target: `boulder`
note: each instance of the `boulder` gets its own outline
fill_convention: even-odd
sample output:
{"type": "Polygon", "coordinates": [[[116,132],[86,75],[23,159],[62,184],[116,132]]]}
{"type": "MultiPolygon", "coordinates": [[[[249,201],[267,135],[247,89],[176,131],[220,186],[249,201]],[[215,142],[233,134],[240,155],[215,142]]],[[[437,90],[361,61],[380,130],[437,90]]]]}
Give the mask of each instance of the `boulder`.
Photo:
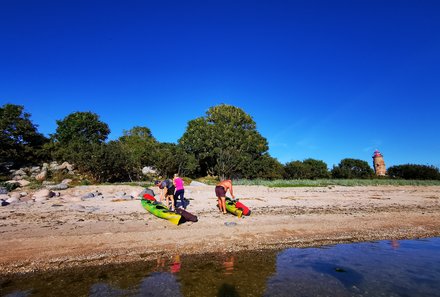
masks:
{"type": "Polygon", "coordinates": [[[36,201],[42,201],[47,200],[50,194],[50,190],[48,189],[41,189],[37,191],[33,194],[33,199],[36,201]]]}
{"type": "Polygon", "coordinates": [[[191,181],[190,186],[207,186],[207,184],[201,182],[195,181],[191,181]]]}
{"type": "Polygon", "coordinates": [[[69,185],[72,181],[72,179],[65,179],[60,183],[63,184],[69,185]]]}
{"type": "Polygon", "coordinates": [[[45,170],[41,171],[39,174],[38,173],[35,177],[36,180],[41,182],[46,180],[47,176],[47,170],[45,170]]]}
{"type": "Polygon", "coordinates": [[[59,183],[61,184],[53,185],[48,185],[47,184],[46,189],[51,190],[64,190],[68,188],[68,185],[67,184],[59,183]]]}
{"type": "Polygon", "coordinates": [[[19,180],[18,182],[20,185],[20,187],[24,187],[29,185],[30,183],[29,181],[22,179],[24,180],[19,180]]]}
{"type": "Polygon", "coordinates": [[[9,200],[12,199],[15,201],[17,201],[22,197],[20,193],[16,192],[11,193],[8,195],[10,195],[10,199],[7,200],[8,202],[12,202],[9,200]]]}
{"type": "Polygon", "coordinates": [[[27,176],[27,173],[22,169],[20,169],[16,171],[12,174],[16,176],[18,175],[21,176],[27,176]]]}
{"type": "Polygon", "coordinates": [[[155,170],[151,167],[147,166],[147,167],[142,168],[142,174],[144,175],[153,174],[153,175],[157,174],[156,170],[155,170]]]}

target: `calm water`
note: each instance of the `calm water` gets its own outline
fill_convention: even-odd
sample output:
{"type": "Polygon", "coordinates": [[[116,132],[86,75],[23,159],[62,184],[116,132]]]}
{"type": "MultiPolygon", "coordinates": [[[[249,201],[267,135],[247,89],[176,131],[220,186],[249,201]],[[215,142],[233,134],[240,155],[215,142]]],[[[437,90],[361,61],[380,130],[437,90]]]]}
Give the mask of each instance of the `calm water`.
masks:
{"type": "Polygon", "coordinates": [[[421,240],[385,241],[354,244],[343,244],[321,248],[293,249],[260,252],[182,257],[177,255],[170,258],[159,258],[157,261],[107,267],[91,268],[48,274],[27,276],[23,278],[0,279],[0,295],[5,296],[177,296],[344,296],[440,296],[440,237],[421,240]]]}

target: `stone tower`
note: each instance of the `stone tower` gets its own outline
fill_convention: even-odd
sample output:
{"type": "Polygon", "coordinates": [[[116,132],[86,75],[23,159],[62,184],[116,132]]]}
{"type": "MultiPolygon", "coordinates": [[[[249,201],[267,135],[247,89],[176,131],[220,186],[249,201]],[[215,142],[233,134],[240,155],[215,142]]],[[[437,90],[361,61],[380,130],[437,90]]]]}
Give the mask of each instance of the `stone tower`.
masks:
{"type": "Polygon", "coordinates": [[[385,176],[386,174],[386,170],[385,163],[383,157],[383,155],[377,150],[376,149],[372,157],[373,159],[373,163],[376,176],[385,176]]]}

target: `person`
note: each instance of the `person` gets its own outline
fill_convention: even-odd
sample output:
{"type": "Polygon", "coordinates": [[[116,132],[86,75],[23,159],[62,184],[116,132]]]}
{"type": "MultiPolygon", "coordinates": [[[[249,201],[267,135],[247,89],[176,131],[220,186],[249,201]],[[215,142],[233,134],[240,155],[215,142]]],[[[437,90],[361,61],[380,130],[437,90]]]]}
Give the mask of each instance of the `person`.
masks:
{"type": "Polygon", "coordinates": [[[225,213],[226,215],[226,194],[229,189],[230,194],[234,200],[235,197],[233,193],[232,181],[230,180],[224,180],[222,181],[216,185],[215,192],[218,199],[218,205],[221,213],[222,211],[224,215],[225,213]]]}
{"type": "Polygon", "coordinates": [[[161,189],[160,194],[160,202],[161,202],[165,201],[165,205],[171,209],[169,210],[173,210],[174,204],[174,196],[175,186],[174,186],[172,181],[168,179],[162,180],[164,181],[157,180],[153,183],[161,189]]]}
{"type": "Polygon", "coordinates": [[[179,174],[175,174],[173,179],[173,183],[175,187],[174,200],[174,205],[176,208],[179,204],[179,207],[182,207],[186,209],[186,207],[184,199],[184,181],[177,175],[179,174]],[[180,203],[178,203],[178,200],[180,200],[180,203]]]}

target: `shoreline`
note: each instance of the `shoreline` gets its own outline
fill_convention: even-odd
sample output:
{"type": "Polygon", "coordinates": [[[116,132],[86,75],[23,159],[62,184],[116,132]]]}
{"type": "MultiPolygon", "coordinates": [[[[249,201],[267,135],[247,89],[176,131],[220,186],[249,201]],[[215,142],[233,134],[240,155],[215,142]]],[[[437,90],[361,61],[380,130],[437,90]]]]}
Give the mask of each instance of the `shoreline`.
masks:
{"type": "Polygon", "coordinates": [[[0,230],[2,237],[0,244],[0,275],[5,276],[68,269],[76,267],[86,267],[154,260],[159,256],[194,255],[217,253],[230,253],[242,251],[279,250],[292,247],[314,247],[337,244],[382,240],[414,239],[440,236],[440,186],[388,186],[301,188],[269,188],[261,186],[237,186],[233,188],[238,199],[252,210],[251,216],[240,219],[230,214],[223,216],[215,209],[216,200],[212,186],[186,187],[185,197],[190,199],[188,211],[198,216],[199,221],[195,223],[189,222],[176,226],[165,220],[157,218],[143,209],[139,200],[123,200],[111,198],[117,192],[138,194],[144,188],[129,186],[81,186],[62,191],[60,196],[51,198],[43,203],[29,201],[12,204],[0,209],[0,230]],[[82,200],[80,196],[93,191],[103,192],[102,198],[82,200]]]}

